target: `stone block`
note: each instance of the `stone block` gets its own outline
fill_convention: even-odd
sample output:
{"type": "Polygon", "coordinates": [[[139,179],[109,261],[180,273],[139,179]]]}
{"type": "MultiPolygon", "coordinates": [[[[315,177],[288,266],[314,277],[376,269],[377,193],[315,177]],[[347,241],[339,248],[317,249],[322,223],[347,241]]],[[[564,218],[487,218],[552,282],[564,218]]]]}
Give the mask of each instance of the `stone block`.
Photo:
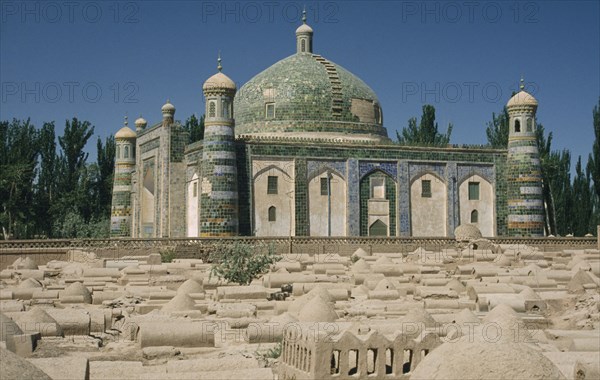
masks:
{"type": "Polygon", "coordinates": [[[41,339],[41,334],[38,332],[34,333],[26,333],[19,335],[11,335],[7,337],[6,344],[6,348],[10,351],[22,357],[27,357],[31,356],[37,346],[37,342],[41,339]]]}
{"type": "Polygon", "coordinates": [[[33,358],[27,359],[33,364],[49,375],[52,379],[71,380],[90,380],[90,368],[88,359],[79,357],[54,357],[52,358],[33,358]]]}

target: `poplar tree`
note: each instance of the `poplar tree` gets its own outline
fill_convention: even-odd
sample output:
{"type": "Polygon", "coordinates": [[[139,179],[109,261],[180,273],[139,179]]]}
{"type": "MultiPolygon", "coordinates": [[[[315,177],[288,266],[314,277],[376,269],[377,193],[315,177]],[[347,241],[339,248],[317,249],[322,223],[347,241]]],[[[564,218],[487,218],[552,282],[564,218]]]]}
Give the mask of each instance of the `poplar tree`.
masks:
{"type": "Polygon", "coordinates": [[[435,107],[431,105],[424,105],[422,109],[422,116],[419,124],[417,126],[417,119],[413,117],[408,122],[408,127],[403,128],[402,133],[396,132],[398,143],[405,145],[445,147],[449,144],[453,126],[450,122],[446,134],[439,133],[438,124],[435,120],[435,107]]]}

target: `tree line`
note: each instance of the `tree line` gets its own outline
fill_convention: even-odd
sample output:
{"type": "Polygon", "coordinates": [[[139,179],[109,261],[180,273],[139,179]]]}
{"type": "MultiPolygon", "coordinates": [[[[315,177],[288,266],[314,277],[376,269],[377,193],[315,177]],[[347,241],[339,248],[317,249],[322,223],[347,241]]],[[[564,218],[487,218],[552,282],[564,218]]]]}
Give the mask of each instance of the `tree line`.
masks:
{"type": "MultiPolygon", "coordinates": [[[[113,175],[116,145],[113,136],[104,139],[96,138],[96,162],[88,162],[89,155],[84,148],[94,134],[94,127],[90,122],[74,119],[66,120],[63,134],[56,138],[55,122],[46,122],[38,129],[28,120],[0,121],[0,239],[108,237],[109,233],[113,175]]],[[[546,133],[543,125],[537,122],[537,138],[543,178],[543,193],[546,215],[546,234],[582,236],[596,231],[595,226],[600,223],[600,100],[593,110],[593,127],[595,135],[591,153],[584,164],[580,156],[576,162],[574,176],[571,180],[571,153],[568,149],[552,150],[552,132],[546,133]]],[[[408,120],[408,126],[397,133],[398,144],[445,147],[449,144],[453,125],[449,124],[446,133],[440,132],[435,117],[435,108],[431,105],[424,105],[420,121],[414,117],[408,120]]],[[[498,114],[494,113],[486,128],[488,147],[506,149],[508,144],[509,116],[505,106],[498,114]]],[[[189,133],[189,143],[203,140],[204,116],[191,115],[182,126],[189,133]]]]}
{"type": "MultiPolygon", "coordinates": [[[[74,118],[66,120],[64,131],[61,136],[56,136],[55,122],[45,122],[39,129],[29,120],[0,121],[0,239],[57,238],[103,238],[109,236],[112,192],[116,145],[113,135],[105,139],[96,138],[96,162],[88,162],[89,155],[84,149],[94,134],[94,126],[89,122],[74,118]]],[[[189,143],[203,139],[204,118],[192,115],[182,126],[190,134],[189,143]]]]}
{"type": "MultiPolygon", "coordinates": [[[[568,235],[583,236],[589,233],[595,234],[597,225],[600,224],[600,98],[598,103],[593,109],[592,116],[595,139],[585,165],[580,155],[577,160],[573,179],[571,179],[571,154],[568,149],[552,150],[553,132],[546,133],[544,126],[536,120],[536,135],[543,180],[542,191],[545,208],[545,235],[564,236],[568,235]]],[[[397,142],[402,145],[445,147],[449,144],[453,125],[449,124],[446,133],[441,133],[435,120],[435,108],[431,105],[424,105],[420,121],[413,117],[408,122],[408,126],[397,132],[397,142]]],[[[508,145],[509,129],[509,116],[508,111],[505,106],[498,114],[493,113],[486,127],[487,145],[493,148],[506,149],[508,145]]]]}

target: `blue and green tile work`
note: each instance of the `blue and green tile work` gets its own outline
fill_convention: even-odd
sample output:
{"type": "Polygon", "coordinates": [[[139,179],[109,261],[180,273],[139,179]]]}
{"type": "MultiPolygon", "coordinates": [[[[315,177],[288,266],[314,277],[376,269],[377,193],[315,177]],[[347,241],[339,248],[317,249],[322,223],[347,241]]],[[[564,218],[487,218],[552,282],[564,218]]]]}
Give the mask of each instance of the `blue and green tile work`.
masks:
{"type": "MultiPolygon", "coordinates": [[[[111,236],[154,237],[265,235],[257,226],[266,226],[279,236],[323,234],[319,217],[337,218],[335,226],[347,236],[369,235],[373,231],[387,231],[387,236],[411,236],[416,229],[423,228],[423,219],[430,216],[416,208],[443,211],[435,226],[440,235],[451,236],[458,225],[470,222],[461,220],[461,206],[474,200],[465,197],[464,181],[485,181],[492,194],[484,206],[488,216],[485,223],[492,224],[494,236],[542,236],[544,231],[544,210],[540,164],[535,138],[535,116],[537,101],[523,90],[509,100],[510,130],[508,149],[470,146],[422,147],[401,146],[391,142],[383,125],[382,109],[375,92],[357,76],[313,51],[313,29],[304,23],[296,32],[296,54],[281,60],[257,75],[238,90],[234,82],[220,71],[204,82],[203,91],[206,100],[204,141],[187,144],[187,133],[174,118],[175,108],[169,101],[162,107],[163,121],[148,128],[136,121],[137,134],[130,130],[119,131],[113,198],[111,236]],[[279,173],[283,176],[281,191],[267,194],[264,185],[279,173]],[[435,178],[436,196],[429,201],[425,190],[416,192],[432,181],[422,178],[435,178]],[[336,173],[336,185],[322,181],[325,173],[336,173]],[[259,165],[278,168],[261,177],[259,165]],[[331,201],[345,204],[331,216],[331,201]]],[[[329,232],[333,223],[328,219],[329,232]]]]}
{"type": "Polygon", "coordinates": [[[508,235],[513,236],[544,236],[544,206],[542,190],[542,177],[536,135],[535,115],[538,104],[535,98],[523,90],[525,86],[521,85],[521,91],[511,98],[507,106],[510,118],[506,182],[508,191],[508,235]]]}
{"type": "Polygon", "coordinates": [[[234,82],[221,73],[221,67],[219,62],[219,72],[207,80],[203,87],[206,103],[205,126],[201,166],[202,176],[200,184],[200,237],[225,237],[238,235],[239,222],[238,217],[238,197],[236,153],[234,135],[233,100],[236,90],[234,82]]]}
{"type": "Polygon", "coordinates": [[[110,235],[113,237],[126,237],[131,235],[132,221],[132,206],[131,202],[132,184],[132,174],[135,168],[136,133],[128,127],[128,122],[126,117],[124,127],[116,133],[115,138],[116,147],[115,168],[113,182],[113,189],[111,209],[111,220],[110,235]]]}

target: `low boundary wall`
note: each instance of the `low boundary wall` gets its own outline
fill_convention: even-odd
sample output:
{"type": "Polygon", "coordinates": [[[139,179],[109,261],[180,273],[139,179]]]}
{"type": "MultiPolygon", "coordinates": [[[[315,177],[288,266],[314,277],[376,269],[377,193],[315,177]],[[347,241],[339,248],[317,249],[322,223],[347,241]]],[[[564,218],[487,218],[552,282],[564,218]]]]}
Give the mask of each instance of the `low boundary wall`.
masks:
{"type": "MultiPolygon", "coordinates": [[[[39,266],[53,260],[67,260],[67,252],[72,249],[77,249],[96,252],[99,257],[117,259],[127,256],[148,254],[149,251],[158,252],[172,249],[174,258],[203,258],[207,249],[217,244],[232,244],[236,242],[251,244],[273,244],[278,253],[316,254],[349,256],[359,248],[372,253],[394,253],[411,252],[420,247],[433,251],[456,247],[455,239],[439,237],[423,238],[335,237],[234,237],[232,238],[160,238],[150,239],[122,238],[100,239],[57,239],[17,240],[0,241],[0,269],[4,269],[21,256],[30,256],[39,266]]],[[[577,238],[500,238],[489,239],[496,244],[512,245],[516,248],[526,245],[538,247],[545,251],[555,251],[566,248],[577,249],[598,249],[598,241],[595,237],[577,238]]]]}

